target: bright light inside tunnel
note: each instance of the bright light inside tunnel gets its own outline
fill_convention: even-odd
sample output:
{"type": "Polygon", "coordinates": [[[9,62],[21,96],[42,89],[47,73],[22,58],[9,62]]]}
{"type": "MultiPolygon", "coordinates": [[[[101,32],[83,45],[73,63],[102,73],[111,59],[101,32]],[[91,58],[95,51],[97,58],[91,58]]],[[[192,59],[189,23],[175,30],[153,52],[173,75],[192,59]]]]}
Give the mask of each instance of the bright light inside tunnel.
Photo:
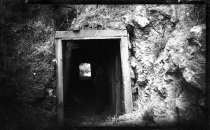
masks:
{"type": "Polygon", "coordinates": [[[89,63],[81,63],[79,66],[80,78],[90,78],[91,76],[91,64],[89,63]]]}

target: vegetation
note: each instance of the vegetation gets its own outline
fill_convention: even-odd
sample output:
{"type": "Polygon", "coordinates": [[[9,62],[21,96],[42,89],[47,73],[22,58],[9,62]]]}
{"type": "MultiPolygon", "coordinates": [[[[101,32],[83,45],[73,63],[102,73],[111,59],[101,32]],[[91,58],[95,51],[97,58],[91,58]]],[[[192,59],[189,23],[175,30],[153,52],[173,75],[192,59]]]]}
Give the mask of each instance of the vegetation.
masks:
{"type": "MultiPolygon", "coordinates": [[[[10,105],[15,107],[18,112],[14,115],[9,116],[4,114],[4,112],[7,106],[5,102],[1,104],[3,111],[1,111],[1,115],[2,120],[6,120],[8,117],[8,122],[4,124],[5,128],[12,119],[13,121],[13,116],[19,118],[24,115],[23,119],[17,120],[18,122],[14,121],[15,125],[19,124],[24,126],[31,125],[38,128],[34,129],[42,128],[36,124],[41,124],[44,128],[50,120],[54,118],[55,114],[55,106],[50,102],[53,102],[53,97],[49,97],[47,93],[48,89],[55,89],[55,67],[51,61],[55,58],[54,49],[54,44],[53,46],[54,39],[55,25],[54,27],[53,12],[47,6],[37,5],[21,5],[14,3],[1,2],[1,29],[2,27],[1,36],[1,47],[0,51],[2,55],[1,56],[1,73],[0,77],[1,87],[1,96],[2,100],[9,99],[14,100],[18,103],[10,104],[10,105]],[[25,118],[25,122],[21,121],[25,118]]],[[[8,112],[13,110],[8,109],[8,112]]],[[[19,126],[20,128],[23,126],[19,126]]]]}

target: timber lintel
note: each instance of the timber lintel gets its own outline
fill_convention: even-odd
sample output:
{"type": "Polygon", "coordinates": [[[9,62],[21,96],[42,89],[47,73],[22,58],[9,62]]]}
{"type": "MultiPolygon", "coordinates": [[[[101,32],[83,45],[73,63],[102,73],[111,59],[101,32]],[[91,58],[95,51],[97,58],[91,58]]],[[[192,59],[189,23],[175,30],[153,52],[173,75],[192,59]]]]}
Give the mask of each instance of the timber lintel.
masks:
{"type": "Polygon", "coordinates": [[[128,35],[126,30],[81,30],[77,32],[71,31],[56,31],[55,38],[65,40],[78,40],[76,39],[80,40],[95,39],[119,39],[121,37],[125,37],[123,36],[127,37],[128,35]]]}

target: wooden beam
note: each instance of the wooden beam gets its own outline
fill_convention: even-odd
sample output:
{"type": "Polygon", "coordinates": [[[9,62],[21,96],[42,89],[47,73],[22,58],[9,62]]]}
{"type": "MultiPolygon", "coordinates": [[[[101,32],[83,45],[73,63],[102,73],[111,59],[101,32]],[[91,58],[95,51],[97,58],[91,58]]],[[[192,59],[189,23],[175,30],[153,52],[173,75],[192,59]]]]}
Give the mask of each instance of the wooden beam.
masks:
{"type": "Polygon", "coordinates": [[[68,89],[69,83],[68,85],[69,81],[70,74],[69,70],[70,72],[71,58],[72,49],[70,45],[72,43],[68,42],[67,42],[65,50],[62,51],[65,51],[65,59],[64,58],[63,56],[63,61],[65,60],[65,61],[64,65],[66,65],[62,67],[64,67],[63,73],[64,77],[63,76],[64,82],[64,89],[63,87],[64,93],[63,91],[64,97],[64,103],[68,98],[68,89]]]}
{"type": "Polygon", "coordinates": [[[119,51],[118,49],[115,53],[115,69],[114,67],[115,75],[115,81],[114,79],[115,83],[115,87],[114,85],[116,94],[116,100],[115,98],[116,102],[116,115],[120,115],[122,114],[121,107],[121,102],[122,104],[121,99],[121,94],[122,96],[121,91],[121,83],[120,81],[122,80],[120,74],[121,74],[120,71],[120,66],[119,68],[120,64],[120,56],[119,51]]]}
{"type": "Polygon", "coordinates": [[[127,31],[125,30],[116,30],[118,31],[112,30],[81,30],[77,32],[69,31],[56,31],[55,39],[56,38],[61,38],[63,40],[70,40],[75,39],[73,40],[80,39],[78,40],[87,39],[113,39],[120,38],[122,36],[127,36],[127,31]]]}
{"type": "Polygon", "coordinates": [[[76,37],[72,38],[74,37],[63,37],[62,40],[76,40],[74,41],[79,40],[93,40],[98,39],[96,40],[103,39],[120,39],[120,37],[82,37],[84,38],[76,37]]]}
{"type": "Polygon", "coordinates": [[[56,39],[55,42],[56,49],[56,53],[57,69],[57,120],[59,128],[61,128],[63,125],[63,61],[62,57],[63,59],[62,54],[62,40],[60,39],[56,39]]]}
{"type": "Polygon", "coordinates": [[[133,107],[132,98],[131,83],[130,72],[129,60],[128,43],[128,37],[121,37],[120,51],[121,57],[122,76],[123,91],[122,95],[123,93],[123,101],[124,109],[124,113],[128,113],[132,111],[133,107]]]}
{"type": "Polygon", "coordinates": [[[111,84],[111,89],[112,95],[111,99],[112,105],[112,110],[113,114],[116,114],[116,95],[115,97],[116,93],[115,82],[114,83],[115,79],[115,75],[114,66],[114,60],[115,62],[114,57],[111,57],[109,69],[108,75],[109,73],[110,77],[109,75],[110,78],[111,84]]]}

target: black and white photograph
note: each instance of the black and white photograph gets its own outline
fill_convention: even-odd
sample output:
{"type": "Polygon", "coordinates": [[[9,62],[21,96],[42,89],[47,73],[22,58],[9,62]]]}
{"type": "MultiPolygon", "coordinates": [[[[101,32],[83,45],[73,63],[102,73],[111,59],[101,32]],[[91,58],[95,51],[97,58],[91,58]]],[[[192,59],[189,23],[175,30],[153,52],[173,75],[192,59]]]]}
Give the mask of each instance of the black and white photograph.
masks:
{"type": "Polygon", "coordinates": [[[0,5],[0,125],[0,130],[53,130],[108,129],[167,130],[210,130],[210,92],[208,80],[208,52],[209,30],[208,19],[210,3],[206,1],[180,0],[165,0],[157,2],[134,0],[129,1],[119,0],[101,0],[100,2],[88,0],[52,0],[1,0],[0,5]]]}

